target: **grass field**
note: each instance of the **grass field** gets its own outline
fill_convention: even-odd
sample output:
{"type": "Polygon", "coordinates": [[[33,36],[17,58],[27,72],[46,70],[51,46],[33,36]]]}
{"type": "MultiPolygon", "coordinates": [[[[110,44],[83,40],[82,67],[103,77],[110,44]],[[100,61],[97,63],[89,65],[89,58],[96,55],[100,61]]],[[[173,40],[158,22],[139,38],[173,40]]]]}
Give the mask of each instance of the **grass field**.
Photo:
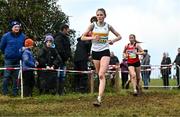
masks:
{"type": "MultiPolygon", "coordinates": [[[[102,107],[93,107],[92,102],[96,99],[97,93],[89,94],[69,93],[63,96],[54,95],[42,95],[40,96],[36,94],[30,98],[26,98],[22,99],[19,97],[4,96],[0,95],[0,116],[60,116],[67,117],[65,116],[76,117],[94,117],[99,116],[112,117],[110,116],[117,117],[180,117],[180,90],[175,89],[151,88],[147,90],[143,90],[143,93],[139,96],[135,98],[132,94],[132,89],[124,90],[126,89],[121,89],[118,93],[110,89],[106,89],[105,95],[103,99],[102,107]]],[[[159,80],[152,80],[153,84],[158,84],[159,80]]]]}

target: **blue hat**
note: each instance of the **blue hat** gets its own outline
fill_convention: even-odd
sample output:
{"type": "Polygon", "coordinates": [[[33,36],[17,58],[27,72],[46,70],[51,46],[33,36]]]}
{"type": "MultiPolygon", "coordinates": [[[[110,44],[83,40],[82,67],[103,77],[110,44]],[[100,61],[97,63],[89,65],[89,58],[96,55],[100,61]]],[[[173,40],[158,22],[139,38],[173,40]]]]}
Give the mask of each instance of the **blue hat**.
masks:
{"type": "Polygon", "coordinates": [[[15,21],[12,21],[10,25],[11,27],[11,28],[16,25],[22,26],[21,25],[18,21],[13,20],[15,21]]]}
{"type": "Polygon", "coordinates": [[[45,38],[44,42],[50,41],[54,41],[54,39],[52,35],[46,35],[45,38]]]}

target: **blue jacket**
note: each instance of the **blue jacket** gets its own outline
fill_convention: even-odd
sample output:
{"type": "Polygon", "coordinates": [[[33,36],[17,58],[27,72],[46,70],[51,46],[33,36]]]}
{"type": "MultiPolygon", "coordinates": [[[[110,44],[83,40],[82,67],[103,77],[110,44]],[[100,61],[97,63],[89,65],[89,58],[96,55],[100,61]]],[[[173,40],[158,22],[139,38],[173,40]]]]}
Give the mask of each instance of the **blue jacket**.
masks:
{"type": "Polygon", "coordinates": [[[21,59],[21,55],[22,55],[19,51],[19,49],[23,47],[25,39],[25,37],[24,33],[20,33],[17,35],[16,35],[11,32],[8,32],[4,34],[1,39],[0,48],[2,52],[4,55],[5,59],[12,60],[19,60],[21,59]]]}
{"type": "Polygon", "coordinates": [[[32,53],[29,48],[28,48],[24,50],[22,56],[22,61],[23,69],[30,68],[34,68],[35,66],[35,58],[34,58],[32,53]]]}

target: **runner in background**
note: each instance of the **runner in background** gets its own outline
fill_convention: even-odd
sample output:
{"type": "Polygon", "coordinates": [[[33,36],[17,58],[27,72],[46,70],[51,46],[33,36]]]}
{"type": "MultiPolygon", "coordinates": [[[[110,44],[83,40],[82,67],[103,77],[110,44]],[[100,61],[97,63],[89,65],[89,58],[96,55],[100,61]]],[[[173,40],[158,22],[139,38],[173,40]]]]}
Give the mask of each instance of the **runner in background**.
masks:
{"type": "Polygon", "coordinates": [[[126,56],[128,64],[128,66],[130,77],[133,87],[134,96],[137,96],[140,92],[140,73],[141,71],[140,64],[141,66],[140,62],[139,55],[143,55],[144,53],[144,52],[140,45],[138,44],[142,42],[140,42],[136,40],[136,36],[134,34],[130,34],[129,37],[130,44],[129,42],[125,47],[123,52],[124,54],[124,56],[126,56]]]}

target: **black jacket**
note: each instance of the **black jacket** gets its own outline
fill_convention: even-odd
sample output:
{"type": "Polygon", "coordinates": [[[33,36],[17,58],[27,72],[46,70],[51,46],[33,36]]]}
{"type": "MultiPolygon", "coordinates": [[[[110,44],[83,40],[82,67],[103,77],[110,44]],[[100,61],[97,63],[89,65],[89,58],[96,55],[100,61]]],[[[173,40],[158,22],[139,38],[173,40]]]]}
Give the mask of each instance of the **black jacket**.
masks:
{"type": "Polygon", "coordinates": [[[80,37],[77,39],[78,43],[76,44],[76,48],[74,58],[74,62],[83,61],[88,61],[88,60],[90,53],[91,45],[91,41],[82,41],[80,37]]]}
{"type": "Polygon", "coordinates": [[[62,33],[63,32],[59,32],[54,36],[55,40],[54,39],[56,47],[56,48],[58,52],[62,59],[63,64],[70,58],[72,58],[71,53],[71,46],[69,37],[62,33]]]}
{"type": "MultiPolygon", "coordinates": [[[[171,67],[169,66],[161,66],[161,74],[163,75],[167,75],[171,74],[171,67]]],[[[170,57],[163,57],[162,62],[161,60],[161,65],[167,65],[171,64],[171,60],[170,57]]]]}
{"type": "Polygon", "coordinates": [[[39,65],[37,66],[40,67],[45,68],[47,66],[51,67],[54,66],[56,68],[58,68],[59,64],[63,63],[62,62],[61,58],[59,58],[57,53],[55,49],[56,48],[48,48],[44,46],[40,51],[38,58],[39,65]]]}
{"type": "Polygon", "coordinates": [[[110,59],[109,65],[115,65],[120,62],[119,61],[119,60],[117,56],[111,56],[110,59]]]}
{"type": "Polygon", "coordinates": [[[179,52],[174,61],[174,63],[177,63],[175,64],[180,66],[180,54],[179,52]]]}

